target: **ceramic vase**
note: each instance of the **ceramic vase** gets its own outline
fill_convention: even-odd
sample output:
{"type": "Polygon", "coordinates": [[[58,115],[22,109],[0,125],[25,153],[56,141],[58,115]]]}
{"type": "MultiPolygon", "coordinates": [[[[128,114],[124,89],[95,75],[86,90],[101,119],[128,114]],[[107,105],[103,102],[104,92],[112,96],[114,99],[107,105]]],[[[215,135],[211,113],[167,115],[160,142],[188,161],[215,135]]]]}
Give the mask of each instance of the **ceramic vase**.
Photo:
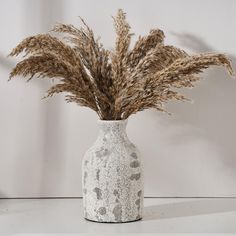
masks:
{"type": "Polygon", "coordinates": [[[98,137],[94,144],[84,155],[82,167],[83,195],[84,217],[89,220],[100,222],[127,222],[139,220],[142,218],[143,203],[143,168],[140,153],[133,143],[127,138],[126,130],[127,120],[110,121],[102,120],[98,120],[99,130],[98,137]]]}

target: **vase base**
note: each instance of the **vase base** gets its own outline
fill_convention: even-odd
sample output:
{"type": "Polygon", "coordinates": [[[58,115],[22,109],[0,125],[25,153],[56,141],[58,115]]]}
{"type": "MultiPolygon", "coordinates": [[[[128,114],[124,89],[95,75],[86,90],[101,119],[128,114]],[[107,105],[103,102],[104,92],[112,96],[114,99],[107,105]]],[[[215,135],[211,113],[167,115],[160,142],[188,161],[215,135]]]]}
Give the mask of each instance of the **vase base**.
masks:
{"type": "Polygon", "coordinates": [[[108,223],[113,224],[126,223],[130,223],[142,220],[142,218],[139,218],[134,220],[120,221],[106,221],[92,220],[85,217],[84,218],[84,219],[91,222],[100,223],[105,223],[110,224],[108,223]]]}

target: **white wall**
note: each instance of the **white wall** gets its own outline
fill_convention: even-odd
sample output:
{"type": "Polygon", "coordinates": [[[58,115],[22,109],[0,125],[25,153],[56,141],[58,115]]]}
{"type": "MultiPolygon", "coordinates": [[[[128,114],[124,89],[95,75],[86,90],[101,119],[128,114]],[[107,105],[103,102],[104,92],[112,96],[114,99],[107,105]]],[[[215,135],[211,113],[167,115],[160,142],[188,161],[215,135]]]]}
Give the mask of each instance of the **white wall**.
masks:
{"type": "MultiPolygon", "coordinates": [[[[85,0],[57,0],[51,1],[41,0],[10,0],[0,2],[0,112],[0,197],[77,196],[81,196],[81,160],[85,151],[92,145],[97,136],[96,114],[87,109],[78,107],[73,104],[65,104],[61,95],[45,102],[40,100],[49,84],[44,81],[34,81],[26,84],[23,80],[17,79],[9,83],[7,82],[9,71],[17,61],[5,57],[17,43],[26,36],[48,31],[55,22],[79,24],[78,15],[84,17],[97,35],[100,35],[106,47],[112,48],[114,41],[111,16],[115,14],[118,8],[122,8],[127,12],[129,21],[136,35],[147,33],[150,28],[158,27],[166,31],[166,42],[184,48],[190,53],[216,51],[229,53],[236,71],[236,34],[235,30],[236,14],[236,1],[232,0],[181,0],[177,1],[165,0],[140,0],[118,1],[103,0],[97,1],[85,0]]],[[[221,69],[213,68],[204,74],[205,80],[201,82],[197,88],[184,92],[196,102],[192,104],[169,104],[168,109],[175,114],[171,117],[154,111],[149,111],[137,114],[130,118],[127,131],[130,138],[141,150],[145,163],[145,196],[236,196],[236,128],[235,124],[236,116],[235,104],[236,98],[236,81],[230,80],[228,75],[221,69]]]]}

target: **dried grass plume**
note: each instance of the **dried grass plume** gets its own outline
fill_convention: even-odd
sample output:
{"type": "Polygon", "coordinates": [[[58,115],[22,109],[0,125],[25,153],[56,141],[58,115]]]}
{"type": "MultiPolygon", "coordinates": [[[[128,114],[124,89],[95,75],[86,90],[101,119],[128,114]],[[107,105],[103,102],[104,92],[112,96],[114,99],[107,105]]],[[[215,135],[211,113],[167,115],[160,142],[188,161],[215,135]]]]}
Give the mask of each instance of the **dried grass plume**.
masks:
{"type": "Polygon", "coordinates": [[[57,82],[47,91],[47,97],[63,92],[67,92],[66,99],[67,102],[74,102],[82,106],[86,106],[97,112],[100,119],[107,120],[114,120],[125,119],[137,112],[150,108],[154,108],[160,111],[165,111],[164,104],[171,100],[178,100],[183,101],[187,99],[184,96],[178,93],[177,88],[193,87],[200,77],[195,76],[212,65],[224,66],[231,75],[233,75],[233,70],[230,61],[224,54],[210,53],[190,56],[184,51],[173,46],[165,45],[164,40],[165,37],[163,31],[159,29],[153,29],[147,36],[139,37],[133,48],[130,48],[131,39],[133,34],[130,31],[130,27],[126,20],[126,14],[120,9],[114,18],[114,26],[116,34],[116,40],[114,50],[110,51],[104,48],[98,39],[96,39],[93,32],[88,26],[82,18],[83,27],[77,28],[72,25],[59,24],[54,27],[52,31],[57,35],[61,34],[65,35],[64,40],[50,34],[41,34],[24,39],[17,47],[12,50],[9,56],[17,56],[23,53],[24,59],[17,64],[10,74],[10,78],[21,75],[31,81],[32,77],[53,79],[57,82]]]}

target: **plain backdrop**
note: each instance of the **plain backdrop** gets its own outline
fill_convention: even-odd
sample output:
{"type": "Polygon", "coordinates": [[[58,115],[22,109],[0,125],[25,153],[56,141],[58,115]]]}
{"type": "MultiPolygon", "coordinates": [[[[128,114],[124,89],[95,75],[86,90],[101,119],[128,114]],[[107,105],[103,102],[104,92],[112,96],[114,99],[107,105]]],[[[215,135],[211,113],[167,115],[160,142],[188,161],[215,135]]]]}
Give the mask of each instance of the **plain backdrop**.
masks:
{"type": "MultiPolygon", "coordinates": [[[[93,143],[97,136],[97,115],[86,108],[81,108],[74,104],[66,104],[60,95],[48,100],[41,100],[46,90],[50,86],[50,82],[37,80],[27,84],[21,77],[7,83],[9,72],[19,59],[14,59],[6,57],[12,48],[24,38],[28,36],[49,31],[56,22],[71,23],[79,27],[80,23],[78,16],[82,16],[94,31],[97,36],[101,36],[104,46],[110,49],[114,46],[114,35],[111,16],[116,14],[118,8],[123,8],[127,13],[127,18],[135,35],[134,40],[140,35],[147,34],[151,28],[159,28],[164,30],[166,34],[166,43],[181,47],[191,54],[214,51],[227,53],[231,58],[236,71],[236,33],[235,29],[236,15],[236,1],[232,0],[131,0],[127,1],[115,0],[101,0],[97,1],[85,0],[0,0],[0,188],[0,197],[70,197],[81,196],[81,162],[84,153],[93,143]]],[[[201,75],[206,79],[201,81],[196,88],[183,91],[189,98],[193,99],[194,103],[171,103],[167,105],[168,110],[174,114],[170,116],[151,110],[130,117],[127,129],[128,135],[132,141],[138,146],[143,156],[145,167],[145,196],[160,197],[208,197],[236,197],[236,112],[235,108],[236,94],[236,81],[230,79],[227,73],[221,68],[214,67],[201,75]]]]}

